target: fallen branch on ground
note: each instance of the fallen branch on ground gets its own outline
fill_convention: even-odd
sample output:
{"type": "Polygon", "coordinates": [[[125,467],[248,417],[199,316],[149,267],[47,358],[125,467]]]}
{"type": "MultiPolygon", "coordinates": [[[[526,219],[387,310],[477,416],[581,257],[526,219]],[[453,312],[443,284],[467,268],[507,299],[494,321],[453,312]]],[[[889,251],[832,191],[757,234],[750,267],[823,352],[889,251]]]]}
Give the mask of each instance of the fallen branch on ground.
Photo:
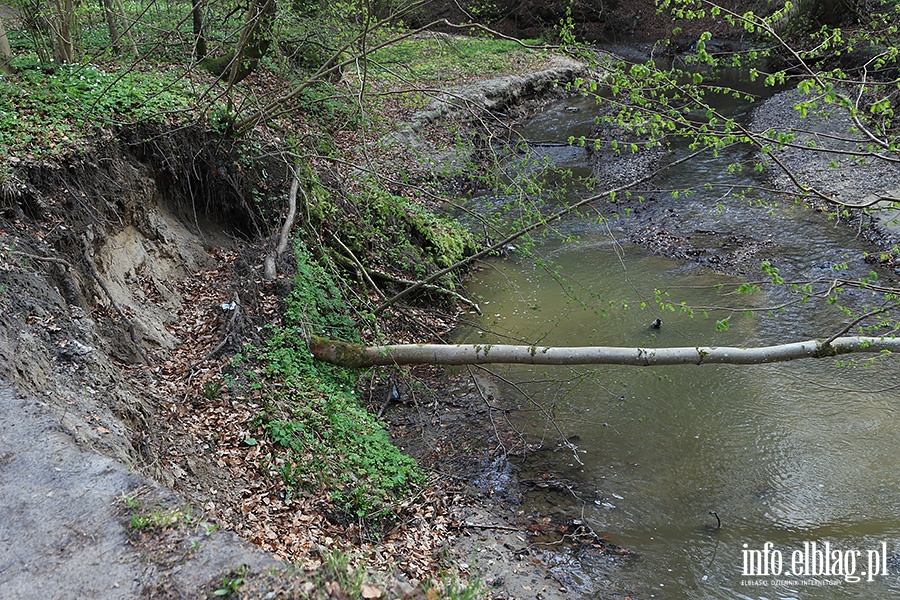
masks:
{"type": "MultiPolygon", "coordinates": [[[[376,269],[365,267],[354,257],[348,258],[341,255],[336,255],[337,260],[346,264],[349,264],[360,270],[362,274],[376,290],[381,297],[385,297],[383,293],[375,286],[371,279],[372,277],[391,282],[409,286],[416,285],[418,282],[394,276],[376,269]]],[[[422,290],[431,291],[452,296],[461,303],[468,306],[480,316],[483,314],[478,304],[465,296],[447,288],[431,284],[423,284],[418,288],[422,290]]]]}
{"type": "MultiPolygon", "coordinates": [[[[230,309],[232,313],[225,325],[225,335],[221,341],[203,357],[189,366],[182,378],[183,379],[188,378],[198,366],[215,356],[233,339],[237,321],[240,314],[240,304],[238,295],[235,291],[232,296],[232,302],[233,308],[230,309]]],[[[229,305],[223,305],[222,309],[226,309],[229,305]]]]}

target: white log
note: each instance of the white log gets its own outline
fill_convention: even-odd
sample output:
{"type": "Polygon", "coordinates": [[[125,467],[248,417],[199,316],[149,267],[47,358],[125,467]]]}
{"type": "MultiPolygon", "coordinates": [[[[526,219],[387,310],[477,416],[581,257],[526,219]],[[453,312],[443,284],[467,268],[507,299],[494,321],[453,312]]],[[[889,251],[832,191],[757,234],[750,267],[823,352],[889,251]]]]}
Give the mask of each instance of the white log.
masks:
{"type": "Polygon", "coordinates": [[[423,364],[458,365],[495,363],[549,365],[587,365],[591,364],[649,366],[692,364],[760,364],[808,358],[824,358],[853,353],[876,353],[900,351],[900,338],[847,336],[835,339],[829,343],[824,340],[810,340],[770,346],[745,348],[735,347],[692,347],[650,348],[593,346],[587,347],[555,347],[491,344],[461,344],[455,345],[421,344],[388,345],[369,347],[315,337],[310,342],[310,348],[315,358],[336,364],[352,367],[364,367],[384,365],[423,364]]]}

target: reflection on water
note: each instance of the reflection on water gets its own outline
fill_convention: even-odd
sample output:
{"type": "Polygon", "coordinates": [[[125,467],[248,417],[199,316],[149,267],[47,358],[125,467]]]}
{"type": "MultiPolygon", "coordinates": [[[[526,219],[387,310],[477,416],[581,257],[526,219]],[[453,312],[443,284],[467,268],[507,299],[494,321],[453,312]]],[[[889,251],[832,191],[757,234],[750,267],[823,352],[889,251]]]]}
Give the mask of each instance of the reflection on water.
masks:
{"type": "MultiPolygon", "coordinates": [[[[900,598],[897,574],[852,583],[839,576],[790,576],[791,556],[808,542],[830,543],[833,550],[859,552],[857,574],[868,569],[866,558],[886,544],[891,565],[897,565],[900,548],[900,432],[894,359],[884,359],[871,366],[837,366],[830,361],[801,361],[776,365],[671,367],[644,370],[631,367],[500,367],[495,370],[521,385],[554,415],[566,435],[579,435],[580,465],[569,451],[547,452],[534,457],[530,469],[551,469],[573,481],[579,497],[531,497],[529,508],[586,520],[594,530],[631,549],[638,557],[629,559],[548,551],[546,561],[564,566],[568,586],[599,597],[632,595],[637,598],[900,598]],[[747,577],[741,573],[747,551],[763,549],[768,541],[786,557],[783,577],[747,577]]],[[[553,267],[541,268],[519,257],[489,263],[470,286],[486,314],[477,326],[460,334],[467,340],[521,340],[549,345],[673,346],[684,345],[755,345],[823,335],[838,330],[845,317],[831,305],[814,303],[775,312],[757,311],[751,316],[725,309],[778,305],[786,299],[773,291],[740,296],[726,293],[743,280],[651,254],[624,241],[623,225],[600,226],[573,220],[561,233],[577,233],[580,241],[564,245],[551,242],[537,250],[553,267]],[[705,315],[658,310],[655,290],[669,290],[671,303],[720,308],[705,315]],[[728,331],[716,331],[715,321],[730,316],[728,331]],[[658,331],[647,327],[656,316],[664,322],[658,331]]],[[[859,258],[864,248],[849,233],[799,209],[750,209],[746,203],[699,194],[676,205],[675,216],[703,229],[762,230],[778,242],[771,255],[789,276],[808,277],[848,260],[847,276],[860,276],[869,270],[859,258]]],[[[534,411],[522,409],[517,424],[535,438],[548,435],[546,424],[534,411]]],[[[565,127],[556,127],[554,135],[567,136],[565,127]]]]}

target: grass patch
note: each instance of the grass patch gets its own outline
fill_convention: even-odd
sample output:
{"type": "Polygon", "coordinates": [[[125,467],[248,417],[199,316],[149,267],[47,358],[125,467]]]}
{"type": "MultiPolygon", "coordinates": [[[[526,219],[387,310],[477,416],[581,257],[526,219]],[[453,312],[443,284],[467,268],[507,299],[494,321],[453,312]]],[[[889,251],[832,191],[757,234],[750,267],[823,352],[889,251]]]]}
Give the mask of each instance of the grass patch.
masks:
{"type": "Polygon", "coordinates": [[[184,506],[166,507],[155,504],[147,505],[140,498],[143,489],[131,495],[123,495],[119,500],[129,514],[127,528],[131,534],[149,533],[196,525],[208,534],[217,528],[205,521],[199,522],[192,510],[188,507],[184,506]]]}
{"type": "MultiPolygon", "coordinates": [[[[395,73],[420,84],[441,84],[475,76],[483,76],[508,72],[540,60],[547,56],[543,51],[530,50],[515,42],[508,40],[471,37],[461,37],[434,35],[405,40],[379,50],[371,56],[370,75],[377,79],[395,80],[395,73]]],[[[533,40],[524,43],[536,44],[541,43],[533,40]]]]}

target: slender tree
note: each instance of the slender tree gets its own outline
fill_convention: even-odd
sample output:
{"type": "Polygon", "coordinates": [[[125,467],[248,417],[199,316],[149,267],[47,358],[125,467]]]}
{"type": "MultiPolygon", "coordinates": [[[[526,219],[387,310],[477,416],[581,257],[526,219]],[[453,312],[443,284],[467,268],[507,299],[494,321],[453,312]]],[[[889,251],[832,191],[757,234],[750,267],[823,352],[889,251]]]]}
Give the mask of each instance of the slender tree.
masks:
{"type": "Polygon", "coordinates": [[[12,55],[10,46],[2,18],[0,15],[0,72],[8,74],[12,74],[13,70],[11,65],[12,55]]]}
{"type": "Polygon", "coordinates": [[[204,16],[203,11],[205,3],[204,0],[193,0],[192,7],[192,20],[194,39],[194,53],[196,61],[201,61],[205,59],[207,54],[207,44],[204,29],[204,16]]]}
{"type": "Polygon", "coordinates": [[[75,0],[50,0],[52,18],[49,21],[52,32],[52,43],[54,60],[60,64],[71,63],[75,61],[75,37],[77,29],[76,23],[75,0]]]}

